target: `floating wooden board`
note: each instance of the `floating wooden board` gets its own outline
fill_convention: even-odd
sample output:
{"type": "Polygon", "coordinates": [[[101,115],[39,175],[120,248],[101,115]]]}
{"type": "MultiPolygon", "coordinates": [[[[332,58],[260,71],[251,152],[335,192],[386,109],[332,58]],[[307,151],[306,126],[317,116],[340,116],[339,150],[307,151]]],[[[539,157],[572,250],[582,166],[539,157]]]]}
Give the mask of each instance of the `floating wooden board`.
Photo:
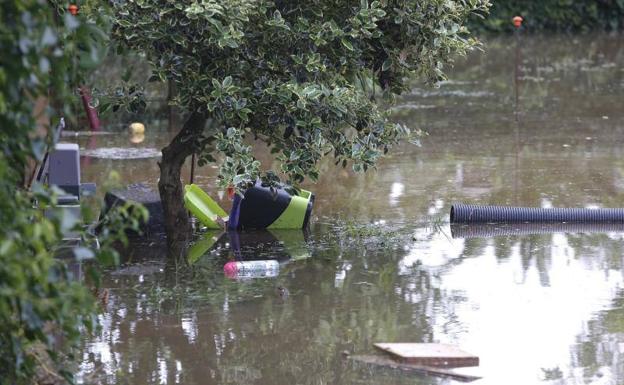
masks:
{"type": "Polygon", "coordinates": [[[374,343],[375,347],[389,354],[399,362],[404,363],[437,367],[456,367],[479,366],[479,358],[452,345],[429,343],[374,343]]]}
{"type": "Polygon", "coordinates": [[[376,355],[351,355],[347,357],[354,361],[370,365],[379,366],[392,369],[399,370],[409,373],[447,378],[449,378],[463,382],[471,382],[482,378],[483,377],[458,372],[452,369],[449,369],[404,363],[398,362],[386,356],[376,355]]]}

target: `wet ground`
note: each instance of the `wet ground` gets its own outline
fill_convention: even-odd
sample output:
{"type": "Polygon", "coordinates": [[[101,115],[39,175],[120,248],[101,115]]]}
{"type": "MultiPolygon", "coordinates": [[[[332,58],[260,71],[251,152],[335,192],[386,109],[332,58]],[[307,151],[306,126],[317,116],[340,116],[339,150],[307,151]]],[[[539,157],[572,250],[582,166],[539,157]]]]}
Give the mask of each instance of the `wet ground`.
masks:
{"type": "MultiPolygon", "coordinates": [[[[110,294],[100,333],[85,340],[79,382],[110,384],[438,384],[453,380],[411,376],[345,361],[342,353],[372,354],[374,342],[439,342],[455,344],[481,357],[481,366],[471,371],[484,377],[474,384],[619,384],[624,382],[624,294],[622,232],[620,228],[449,228],[448,215],[452,202],[549,207],[624,207],[624,109],[624,39],[620,36],[592,35],[582,37],[550,36],[486,39],[485,52],[459,61],[446,82],[436,89],[416,86],[394,109],[396,119],[427,131],[420,147],[404,144],[381,163],[377,172],[360,175],[325,162],[319,183],[306,186],[317,194],[310,232],[287,231],[268,233],[203,235],[190,255],[191,266],[164,262],[162,245],[138,245],[130,253],[133,263],[104,276],[110,294]],[[279,260],[279,271],[264,278],[227,278],[222,267],[231,257],[279,260]]],[[[121,180],[156,185],[158,169],[153,152],[167,142],[168,132],[152,130],[148,121],[145,139],[139,143],[124,134],[75,137],[90,156],[82,158],[83,180],[103,182],[105,174],[116,169],[121,180]]],[[[212,188],[216,170],[210,166],[198,169],[197,182],[228,208],[228,200],[212,188]]],[[[265,167],[271,167],[269,157],[259,153],[265,167]]]]}

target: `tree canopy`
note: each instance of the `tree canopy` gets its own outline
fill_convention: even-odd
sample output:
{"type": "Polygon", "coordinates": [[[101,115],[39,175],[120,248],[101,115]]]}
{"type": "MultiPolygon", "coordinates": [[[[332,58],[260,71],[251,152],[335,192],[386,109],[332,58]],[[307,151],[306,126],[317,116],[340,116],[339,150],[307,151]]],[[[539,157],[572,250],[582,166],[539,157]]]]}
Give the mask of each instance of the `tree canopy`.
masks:
{"type": "Polygon", "coordinates": [[[198,152],[201,163],[214,161],[216,153],[221,153],[220,184],[224,187],[229,185],[244,186],[256,180],[262,167],[253,156],[247,136],[265,142],[281,163],[281,170],[294,185],[309,177],[314,180],[318,177],[317,165],[322,156],[333,155],[337,164],[347,165],[351,161],[354,171],[367,170],[394,144],[410,135],[410,128],[391,122],[379,101],[382,96],[387,101],[409,88],[411,78],[420,77],[432,84],[444,78],[444,67],[458,55],[478,45],[464,25],[470,14],[487,12],[489,0],[339,1],[197,0],[189,2],[176,0],[128,0],[116,3],[113,36],[125,46],[145,54],[153,69],[153,80],[174,81],[178,93],[174,102],[188,111],[198,124],[185,126],[178,140],[187,144],[178,151],[198,152]],[[209,118],[211,123],[205,130],[199,117],[209,118]]]}

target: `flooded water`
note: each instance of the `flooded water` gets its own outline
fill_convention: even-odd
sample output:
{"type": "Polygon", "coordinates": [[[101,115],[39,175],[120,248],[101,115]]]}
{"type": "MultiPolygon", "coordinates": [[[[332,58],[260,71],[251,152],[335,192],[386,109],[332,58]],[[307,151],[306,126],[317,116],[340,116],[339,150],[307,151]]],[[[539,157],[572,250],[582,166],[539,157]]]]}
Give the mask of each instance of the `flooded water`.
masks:
{"type": "MultiPolygon", "coordinates": [[[[190,266],[165,261],[161,243],[137,245],[131,251],[132,263],[106,275],[103,283],[110,293],[100,332],[85,339],[79,382],[86,384],[446,384],[454,380],[417,376],[355,363],[343,354],[375,354],[374,342],[437,342],[454,344],[480,357],[481,365],[464,371],[484,377],[473,384],[620,384],[624,382],[624,312],[623,231],[619,227],[593,228],[449,228],[448,215],[452,202],[547,207],[624,207],[624,39],[620,36],[592,35],[582,37],[550,36],[486,39],[486,53],[476,53],[456,64],[447,82],[434,89],[417,86],[393,109],[396,119],[428,132],[420,147],[404,144],[383,161],[376,172],[360,175],[324,162],[319,183],[305,186],[317,194],[310,230],[201,235],[189,255],[190,266]],[[224,277],[223,266],[230,258],[279,260],[279,271],[264,278],[224,277]]],[[[101,181],[108,172],[116,169],[122,180],[156,186],[158,174],[157,158],[142,157],[167,142],[168,133],[151,129],[148,121],[144,140],[138,141],[125,134],[75,138],[85,150],[105,156],[82,157],[84,181],[101,181]]],[[[214,187],[216,169],[210,166],[199,168],[195,179],[227,210],[229,203],[214,187]]],[[[259,153],[265,167],[272,167],[268,155],[259,153]]]]}

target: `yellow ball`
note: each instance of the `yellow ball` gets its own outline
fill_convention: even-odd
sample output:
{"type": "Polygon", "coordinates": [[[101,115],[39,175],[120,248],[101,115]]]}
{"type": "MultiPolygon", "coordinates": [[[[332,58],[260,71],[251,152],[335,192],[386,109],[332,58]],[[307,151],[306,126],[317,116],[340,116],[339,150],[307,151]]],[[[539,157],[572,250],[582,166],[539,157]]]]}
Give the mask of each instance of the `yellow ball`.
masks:
{"type": "Polygon", "coordinates": [[[145,128],[144,124],[137,122],[133,122],[135,123],[131,123],[129,127],[129,130],[132,135],[140,134],[144,134],[145,130],[145,128]]]}

